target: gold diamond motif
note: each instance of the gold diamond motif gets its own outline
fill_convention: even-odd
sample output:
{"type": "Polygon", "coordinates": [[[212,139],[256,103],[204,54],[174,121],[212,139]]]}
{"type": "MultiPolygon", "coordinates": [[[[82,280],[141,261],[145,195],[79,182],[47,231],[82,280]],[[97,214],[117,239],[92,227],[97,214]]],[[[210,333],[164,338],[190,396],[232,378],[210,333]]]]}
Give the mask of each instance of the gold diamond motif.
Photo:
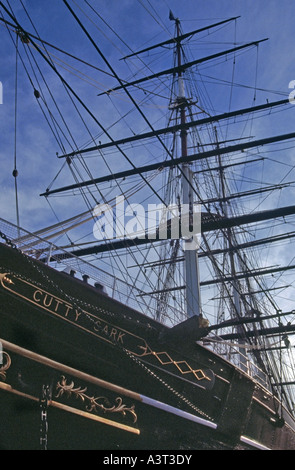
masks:
{"type": "Polygon", "coordinates": [[[185,361],[174,361],[167,352],[163,352],[155,353],[157,352],[152,352],[152,353],[158,360],[162,365],[168,365],[173,364],[178,369],[181,374],[193,374],[195,378],[199,381],[203,380],[205,379],[210,381],[211,379],[210,378],[206,376],[202,369],[192,369],[192,367],[185,361]]]}
{"type": "Polygon", "coordinates": [[[176,367],[177,367],[182,374],[184,374],[192,372],[192,370],[191,368],[186,361],[177,361],[179,362],[175,362],[176,367]],[[181,365],[187,366],[185,367],[181,367],[181,365]],[[184,370],[185,369],[187,370],[184,370]]]}
{"type": "Polygon", "coordinates": [[[159,352],[161,353],[154,353],[154,354],[161,363],[162,365],[166,365],[174,363],[174,362],[171,357],[170,357],[168,353],[164,352],[159,352]],[[164,361],[160,356],[166,356],[168,360],[164,361]]]}

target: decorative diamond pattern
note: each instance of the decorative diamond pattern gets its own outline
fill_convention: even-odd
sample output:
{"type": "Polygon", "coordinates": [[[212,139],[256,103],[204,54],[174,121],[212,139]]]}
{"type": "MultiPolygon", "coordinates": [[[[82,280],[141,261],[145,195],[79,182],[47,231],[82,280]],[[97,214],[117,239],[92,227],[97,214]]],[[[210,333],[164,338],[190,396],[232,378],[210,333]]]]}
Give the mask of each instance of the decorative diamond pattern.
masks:
{"type": "Polygon", "coordinates": [[[166,365],[173,364],[181,373],[182,374],[193,374],[195,378],[199,381],[203,380],[205,379],[210,381],[211,379],[210,378],[206,376],[202,369],[194,369],[185,361],[174,361],[167,352],[163,352],[155,353],[157,352],[152,352],[152,353],[158,360],[162,365],[166,365]]]}

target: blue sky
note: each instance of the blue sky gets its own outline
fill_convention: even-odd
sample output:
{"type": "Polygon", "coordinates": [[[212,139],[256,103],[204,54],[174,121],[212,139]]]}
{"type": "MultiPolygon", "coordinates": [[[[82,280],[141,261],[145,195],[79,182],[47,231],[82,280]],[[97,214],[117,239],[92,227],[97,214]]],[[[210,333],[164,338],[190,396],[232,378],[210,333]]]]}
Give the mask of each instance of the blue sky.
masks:
{"type": "MultiPolygon", "coordinates": [[[[270,39],[259,47],[258,77],[257,86],[269,90],[275,90],[287,94],[289,81],[295,79],[294,52],[293,42],[294,34],[295,2],[291,0],[185,0],[181,3],[177,0],[101,0],[89,2],[103,18],[104,22],[81,0],[69,3],[83,20],[99,46],[119,75],[123,78],[130,76],[130,71],[120,59],[124,53],[128,53],[127,43],[133,51],[165,39],[173,34],[173,23],[168,19],[169,9],[181,19],[184,32],[234,16],[241,16],[236,24],[224,29],[224,48],[233,47],[228,43],[235,38],[237,43],[248,42],[265,38],[270,39]],[[88,17],[84,16],[81,7],[88,17]]],[[[46,201],[38,195],[45,190],[61,167],[61,161],[56,158],[57,146],[50,133],[48,126],[44,124],[29,82],[20,63],[18,63],[17,165],[19,171],[18,188],[21,224],[30,231],[55,221],[46,201]]],[[[0,79],[3,85],[3,103],[0,107],[0,158],[1,172],[0,215],[15,223],[15,198],[13,177],[15,128],[14,123],[15,51],[6,28],[0,24],[0,79]]],[[[28,10],[40,36],[45,40],[107,71],[106,66],[74,20],[61,0],[25,0],[24,4],[28,10]]],[[[110,124],[115,116],[110,115],[107,105],[97,97],[98,87],[109,88],[110,80],[106,75],[91,71],[95,86],[76,79],[74,75],[59,69],[70,82],[73,87],[102,122],[110,124]]],[[[239,66],[239,77],[242,81],[250,76],[253,84],[256,51],[245,55],[239,66]]],[[[276,129],[256,127],[257,137],[290,132],[294,127],[291,119],[278,120],[276,129]]],[[[58,78],[44,66],[50,84],[63,104],[67,119],[71,118],[71,110],[61,92],[58,78]]],[[[25,14],[19,1],[11,0],[10,4],[22,26],[32,33],[33,28],[25,14]]],[[[78,122],[70,122],[78,145],[83,145],[88,141],[78,122]]],[[[209,40],[209,45],[199,44],[197,51],[201,57],[217,50],[213,35],[209,40]]],[[[241,94],[236,94],[236,107],[248,105],[241,94]]],[[[59,184],[71,180],[71,176],[63,172],[59,184]]],[[[268,93],[269,101],[285,97],[268,93]]],[[[92,133],[99,133],[95,123],[90,122],[92,133]]],[[[261,97],[264,103],[265,93],[257,94],[257,105],[261,97]]],[[[69,203],[62,201],[61,206],[65,213],[69,203]]],[[[163,64],[155,63],[154,70],[159,70],[163,64]]],[[[113,136],[117,137],[119,133],[115,128],[113,136]]],[[[227,110],[220,107],[220,112],[227,110]]]]}

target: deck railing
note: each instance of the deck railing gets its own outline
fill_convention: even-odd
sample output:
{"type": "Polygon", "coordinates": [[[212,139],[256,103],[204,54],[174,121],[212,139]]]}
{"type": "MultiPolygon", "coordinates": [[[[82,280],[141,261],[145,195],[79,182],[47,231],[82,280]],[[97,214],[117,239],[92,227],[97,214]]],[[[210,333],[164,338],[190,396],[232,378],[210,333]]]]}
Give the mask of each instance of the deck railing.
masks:
{"type": "Polygon", "coordinates": [[[253,346],[246,344],[238,344],[225,341],[219,337],[216,336],[212,337],[204,338],[203,344],[213,350],[217,354],[221,356],[226,360],[234,365],[266,388],[269,388],[269,381],[267,375],[252,361],[249,358],[246,351],[250,349],[253,346]]]}

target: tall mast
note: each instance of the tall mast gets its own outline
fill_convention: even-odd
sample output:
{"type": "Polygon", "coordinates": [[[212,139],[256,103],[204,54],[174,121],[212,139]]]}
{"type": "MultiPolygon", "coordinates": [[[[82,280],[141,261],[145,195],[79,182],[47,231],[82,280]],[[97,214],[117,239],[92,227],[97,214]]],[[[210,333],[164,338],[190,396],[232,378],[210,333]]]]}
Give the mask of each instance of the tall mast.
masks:
{"type": "MultiPolygon", "coordinates": [[[[188,317],[199,316],[201,312],[199,269],[198,256],[197,249],[190,249],[189,244],[193,242],[188,240],[184,242],[184,261],[185,273],[186,295],[187,315],[188,317]]],[[[180,134],[181,142],[181,157],[185,158],[188,154],[187,149],[187,131],[185,127],[186,119],[186,108],[188,104],[185,94],[185,89],[184,85],[182,68],[181,43],[180,39],[181,35],[180,30],[180,23],[179,19],[175,19],[173,15],[169,17],[175,20],[177,35],[176,54],[177,52],[178,86],[178,92],[177,101],[180,111],[180,116],[181,130],[180,134]]],[[[194,205],[192,185],[192,173],[187,162],[181,166],[182,174],[182,192],[183,204],[189,207],[189,217],[193,217],[194,205]]]]}
{"type": "MultiPolygon", "coordinates": [[[[229,226],[226,230],[227,235],[226,240],[228,245],[230,266],[232,279],[233,301],[233,306],[235,310],[235,316],[240,320],[242,312],[241,309],[241,299],[239,286],[237,277],[236,276],[236,270],[234,254],[234,244],[232,234],[232,230],[229,226]]],[[[228,206],[229,202],[226,198],[227,194],[224,177],[224,170],[222,167],[221,157],[222,156],[218,155],[219,170],[222,198],[225,202],[222,202],[223,212],[225,217],[228,218],[229,216],[228,206]]],[[[247,370],[247,367],[245,353],[245,349],[240,349],[240,365],[242,369],[247,370]]],[[[215,126],[215,134],[216,138],[217,148],[219,148],[218,138],[217,134],[217,130],[215,126]]],[[[243,334],[243,329],[241,324],[238,328],[238,333],[243,334]]],[[[239,339],[239,341],[243,343],[244,340],[239,339]]]]}

